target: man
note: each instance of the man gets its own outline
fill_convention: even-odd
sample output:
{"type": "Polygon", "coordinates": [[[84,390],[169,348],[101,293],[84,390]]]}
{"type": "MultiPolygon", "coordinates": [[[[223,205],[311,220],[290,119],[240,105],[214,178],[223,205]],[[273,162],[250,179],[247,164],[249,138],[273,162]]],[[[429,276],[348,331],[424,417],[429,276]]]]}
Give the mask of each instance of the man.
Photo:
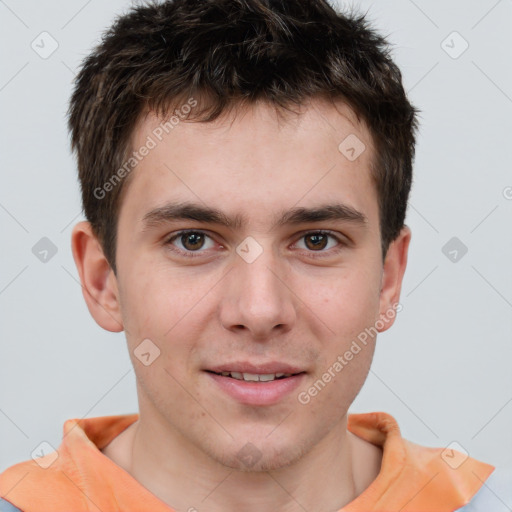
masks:
{"type": "Polygon", "coordinates": [[[1,510],[202,511],[420,511],[489,510],[497,488],[502,501],[510,499],[505,479],[492,466],[454,451],[423,447],[402,438],[395,418],[383,412],[349,415],[348,410],[368,376],[377,334],[390,328],[400,308],[400,293],[411,233],[404,223],[411,178],[417,113],[405,96],[399,71],[388,55],[387,43],[361,17],[343,15],[321,0],[179,0],[135,8],[119,18],[81,68],[71,102],[69,122],[77,158],[86,220],[73,228],[72,248],[89,310],[100,327],[113,332],[124,331],[137,380],[139,414],[67,420],[60,449],[37,460],[17,464],[0,475],[1,510]]]}

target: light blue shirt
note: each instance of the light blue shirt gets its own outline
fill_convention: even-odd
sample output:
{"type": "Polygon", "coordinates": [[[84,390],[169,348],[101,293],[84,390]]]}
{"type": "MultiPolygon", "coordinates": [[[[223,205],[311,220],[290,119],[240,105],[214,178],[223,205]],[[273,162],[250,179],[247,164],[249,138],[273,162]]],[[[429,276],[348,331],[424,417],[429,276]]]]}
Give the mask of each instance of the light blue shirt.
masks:
{"type": "Polygon", "coordinates": [[[468,504],[455,512],[512,512],[512,468],[496,468],[487,479],[479,490],[468,504]]]}

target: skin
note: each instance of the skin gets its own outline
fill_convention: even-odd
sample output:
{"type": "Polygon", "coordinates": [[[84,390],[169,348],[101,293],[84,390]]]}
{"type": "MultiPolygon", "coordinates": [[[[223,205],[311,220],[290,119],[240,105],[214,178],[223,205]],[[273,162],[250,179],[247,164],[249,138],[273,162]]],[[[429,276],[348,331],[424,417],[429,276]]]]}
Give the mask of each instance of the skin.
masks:
{"type": "MultiPolygon", "coordinates": [[[[124,195],[118,220],[117,275],[112,272],[87,222],[75,225],[71,244],[89,310],[98,324],[111,332],[124,330],[137,381],[140,419],[118,436],[102,451],[155,495],[176,510],[243,511],[336,511],[357,497],[378,476],[383,451],[347,431],[347,411],[367,377],[375,346],[375,337],[306,405],[299,403],[298,393],[311,387],[364,330],[388,314],[398,302],[411,234],[405,226],[382,260],[377,195],[369,170],[374,153],[370,133],[347,106],[316,99],[302,106],[300,115],[278,120],[273,108],[261,102],[209,123],[181,122],[136,166],[124,195]],[[235,359],[254,362],[283,361],[307,371],[299,388],[274,405],[260,406],[241,404],[218,388],[203,369],[235,359]],[[238,228],[189,220],[168,221],[144,230],[144,215],[169,201],[187,201],[220,209],[226,216],[244,215],[246,222],[238,228]],[[329,220],[292,225],[274,226],[275,219],[284,211],[299,207],[310,208],[341,202],[363,213],[367,221],[329,220]],[[209,235],[191,258],[181,254],[191,247],[179,237],[168,240],[182,229],[198,229],[209,235]],[[347,159],[337,147],[351,133],[365,143],[366,149],[354,162],[347,159]],[[133,354],[139,343],[148,338],[160,349],[160,356],[147,367],[133,354]],[[250,235],[264,251],[250,264],[237,254],[236,247],[250,235]],[[236,454],[249,442],[259,449],[260,459],[250,468],[236,454]],[[311,237],[320,230],[330,230],[342,243],[331,237],[326,247],[311,246],[311,237]]],[[[133,147],[138,149],[161,121],[149,112],[134,130],[133,147]]],[[[390,327],[394,320],[389,318],[380,332],[390,327]]]]}

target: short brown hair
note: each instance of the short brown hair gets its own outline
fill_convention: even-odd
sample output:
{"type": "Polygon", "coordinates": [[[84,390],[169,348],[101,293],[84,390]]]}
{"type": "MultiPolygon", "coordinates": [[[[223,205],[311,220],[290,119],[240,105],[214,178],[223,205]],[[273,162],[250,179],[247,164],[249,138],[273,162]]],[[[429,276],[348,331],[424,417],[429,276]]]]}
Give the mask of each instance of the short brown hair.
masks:
{"type": "Polygon", "coordinates": [[[418,112],[407,99],[400,71],[390,57],[390,44],[370,27],[365,15],[338,12],[325,0],[170,0],[161,3],[153,2],[133,8],[126,14],[117,18],[100,43],[84,61],[76,79],[69,109],[69,126],[72,137],[72,148],[76,151],[84,212],[103,248],[104,254],[115,273],[116,235],[119,209],[127,179],[112,184],[112,178],[122,169],[131,149],[131,138],[141,114],[150,109],[164,117],[190,97],[208,97],[208,101],[186,117],[208,123],[235,105],[263,100],[279,109],[302,104],[309,99],[320,96],[345,101],[367,125],[373,138],[375,157],[371,170],[378,194],[382,252],[384,257],[390,244],[398,235],[404,224],[408,197],[411,186],[418,112]]]}

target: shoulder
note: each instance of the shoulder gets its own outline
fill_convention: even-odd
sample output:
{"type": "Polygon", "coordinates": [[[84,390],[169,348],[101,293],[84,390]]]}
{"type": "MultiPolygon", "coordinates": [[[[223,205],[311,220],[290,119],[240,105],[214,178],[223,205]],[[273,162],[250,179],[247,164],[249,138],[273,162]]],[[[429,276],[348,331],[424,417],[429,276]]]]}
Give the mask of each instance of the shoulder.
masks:
{"type": "Polygon", "coordinates": [[[37,503],[44,507],[52,507],[55,503],[55,497],[59,496],[59,503],[72,508],[84,500],[79,495],[76,487],[71,480],[76,479],[78,475],[69,470],[63,471],[62,465],[57,468],[57,464],[53,464],[49,467],[41,467],[33,460],[28,460],[13,465],[0,474],[0,512],[16,512],[23,509],[29,504],[37,503]]]}
{"type": "Polygon", "coordinates": [[[482,486],[469,503],[455,512],[509,512],[512,508],[512,467],[506,468],[496,468],[486,481],[483,482],[482,486]]]}

